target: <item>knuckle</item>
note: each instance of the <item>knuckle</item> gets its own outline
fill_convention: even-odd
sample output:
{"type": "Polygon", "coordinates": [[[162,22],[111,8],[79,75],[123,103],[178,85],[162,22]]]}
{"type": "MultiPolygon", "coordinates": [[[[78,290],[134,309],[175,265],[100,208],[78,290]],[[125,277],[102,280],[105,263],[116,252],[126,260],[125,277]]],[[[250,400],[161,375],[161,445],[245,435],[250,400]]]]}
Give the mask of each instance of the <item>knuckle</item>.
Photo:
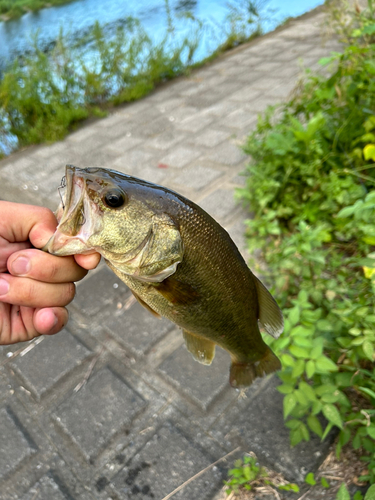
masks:
{"type": "Polygon", "coordinates": [[[67,305],[68,304],[74,299],[76,290],[74,283],[68,283],[64,285],[64,300],[63,305],[67,305]]]}

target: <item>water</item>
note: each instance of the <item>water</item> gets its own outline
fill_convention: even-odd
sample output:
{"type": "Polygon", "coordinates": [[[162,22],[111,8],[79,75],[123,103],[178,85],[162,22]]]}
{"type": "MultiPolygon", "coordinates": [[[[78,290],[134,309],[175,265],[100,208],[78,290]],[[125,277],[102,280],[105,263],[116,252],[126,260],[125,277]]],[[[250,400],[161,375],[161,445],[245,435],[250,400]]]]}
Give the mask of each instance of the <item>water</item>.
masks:
{"type": "MultiPolygon", "coordinates": [[[[38,31],[38,40],[42,47],[47,48],[57,39],[61,26],[65,27],[64,32],[76,37],[88,32],[97,19],[102,26],[109,28],[117,26],[126,20],[129,16],[138,18],[154,40],[161,40],[167,27],[167,17],[165,5],[165,0],[106,0],[77,0],[65,5],[43,9],[37,12],[26,14],[19,19],[0,23],[0,70],[5,68],[15,57],[29,52],[32,48],[34,35],[38,31]]],[[[189,10],[202,21],[215,27],[210,33],[216,33],[214,40],[204,40],[196,55],[196,59],[201,59],[208,55],[209,51],[214,49],[217,41],[225,41],[219,37],[224,34],[221,29],[228,13],[228,0],[170,0],[169,4],[173,15],[176,31],[186,35],[186,20],[174,15],[189,10]]],[[[288,16],[296,16],[304,13],[323,3],[322,0],[269,0],[262,12],[270,18],[262,24],[265,31],[271,30],[288,16]]],[[[245,1],[237,0],[232,0],[233,5],[245,5],[245,1]]]]}

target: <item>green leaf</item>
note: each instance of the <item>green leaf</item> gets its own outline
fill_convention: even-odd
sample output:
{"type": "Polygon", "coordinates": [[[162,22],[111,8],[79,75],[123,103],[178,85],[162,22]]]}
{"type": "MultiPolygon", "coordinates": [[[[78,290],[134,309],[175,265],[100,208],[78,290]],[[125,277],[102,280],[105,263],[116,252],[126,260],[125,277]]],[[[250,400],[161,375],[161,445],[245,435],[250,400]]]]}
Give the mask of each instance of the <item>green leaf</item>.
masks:
{"type": "Polygon", "coordinates": [[[338,368],[336,364],[330,359],[323,355],[316,360],[316,371],[319,373],[328,373],[336,371],[338,371],[338,368]]]}
{"type": "Polygon", "coordinates": [[[325,488],[329,488],[330,486],[330,485],[326,478],[322,477],[321,480],[321,485],[325,488]]]}
{"type": "Polygon", "coordinates": [[[288,415],[292,412],[297,403],[297,399],[294,394],[287,394],[284,398],[283,402],[284,414],[284,419],[286,419],[288,415]]]}
{"type": "Polygon", "coordinates": [[[367,428],[367,433],[371,438],[375,439],[375,425],[373,424],[368,427],[367,428]]]}
{"type": "Polygon", "coordinates": [[[289,317],[288,317],[291,324],[293,326],[297,324],[300,318],[300,310],[298,306],[295,306],[295,307],[291,309],[289,313],[289,317]]]}
{"type": "Polygon", "coordinates": [[[323,436],[323,432],[322,427],[318,418],[314,415],[309,415],[309,417],[307,419],[307,423],[310,429],[321,438],[323,436]]]}
{"type": "Polygon", "coordinates": [[[315,362],[311,360],[308,360],[306,364],[306,373],[308,377],[309,378],[311,379],[316,371],[315,362]]]}
{"type": "Polygon", "coordinates": [[[373,344],[369,340],[365,340],[362,345],[362,348],[367,358],[371,361],[373,361],[374,348],[373,344]]]}
{"type": "Polygon", "coordinates": [[[361,391],[373,398],[375,399],[375,392],[370,389],[366,387],[358,387],[361,391]]]}
{"type": "Polygon", "coordinates": [[[338,410],[333,404],[324,404],[322,410],[323,414],[329,422],[330,422],[341,429],[343,429],[342,419],[338,410]]]}
{"type": "Polygon", "coordinates": [[[336,497],[336,500],[350,500],[350,495],[345,484],[346,483],[342,483],[336,497]]]}
{"type": "Polygon", "coordinates": [[[306,475],[305,480],[306,483],[313,486],[316,485],[316,481],[312,472],[311,472],[306,475]]]}
{"type": "Polygon", "coordinates": [[[283,394],[289,394],[293,392],[294,391],[294,387],[293,385],[289,385],[283,384],[285,385],[279,385],[277,388],[278,391],[283,394]]]}
{"type": "Polygon", "coordinates": [[[368,490],[367,491],[365,495],[365,496],[364,500],[375,500],[375,484],[372,484],[368,490]]]}
{"type": "Polygon", "coordinates": [[[293,345],[289,347],[289,352],[290,350],[291,354],[297,358],[309,358],[310,351],[308,349],[295,345],[293,345]]]}

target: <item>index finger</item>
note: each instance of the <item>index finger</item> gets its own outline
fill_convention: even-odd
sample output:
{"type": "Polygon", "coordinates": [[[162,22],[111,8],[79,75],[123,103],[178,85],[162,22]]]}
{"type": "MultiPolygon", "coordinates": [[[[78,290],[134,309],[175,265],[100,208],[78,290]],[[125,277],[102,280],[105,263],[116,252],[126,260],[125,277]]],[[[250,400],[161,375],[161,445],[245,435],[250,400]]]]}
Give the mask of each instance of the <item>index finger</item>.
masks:
{"type": "Polygon", "coordinates": [[[57,224],[56,219],[52,211],[46,208],[37,206],[8,202],[4,201],[0,201],[0,236],[12,243],[30,240],[33,246],[40,249],[49,239],[55,231],[57,224]]]}

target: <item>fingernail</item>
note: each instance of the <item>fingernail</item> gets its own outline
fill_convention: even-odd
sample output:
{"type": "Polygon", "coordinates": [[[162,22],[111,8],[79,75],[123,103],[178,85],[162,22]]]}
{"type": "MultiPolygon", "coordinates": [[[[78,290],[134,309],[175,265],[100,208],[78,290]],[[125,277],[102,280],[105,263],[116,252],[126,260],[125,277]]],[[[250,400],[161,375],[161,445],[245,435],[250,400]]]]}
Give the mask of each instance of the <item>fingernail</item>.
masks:
{"type": "Polygon", "coordinates": [[[30,270],[30,260],[23,256],[19,256],[11,265],[12,274],[23,275],[27,274],[30,270]]]}
{"type": "Polygon", "coordinates": [[[0,279],[0,296],[5,295],[8,293],[10,286],[8,282],[4,279],[0,279]]]}

